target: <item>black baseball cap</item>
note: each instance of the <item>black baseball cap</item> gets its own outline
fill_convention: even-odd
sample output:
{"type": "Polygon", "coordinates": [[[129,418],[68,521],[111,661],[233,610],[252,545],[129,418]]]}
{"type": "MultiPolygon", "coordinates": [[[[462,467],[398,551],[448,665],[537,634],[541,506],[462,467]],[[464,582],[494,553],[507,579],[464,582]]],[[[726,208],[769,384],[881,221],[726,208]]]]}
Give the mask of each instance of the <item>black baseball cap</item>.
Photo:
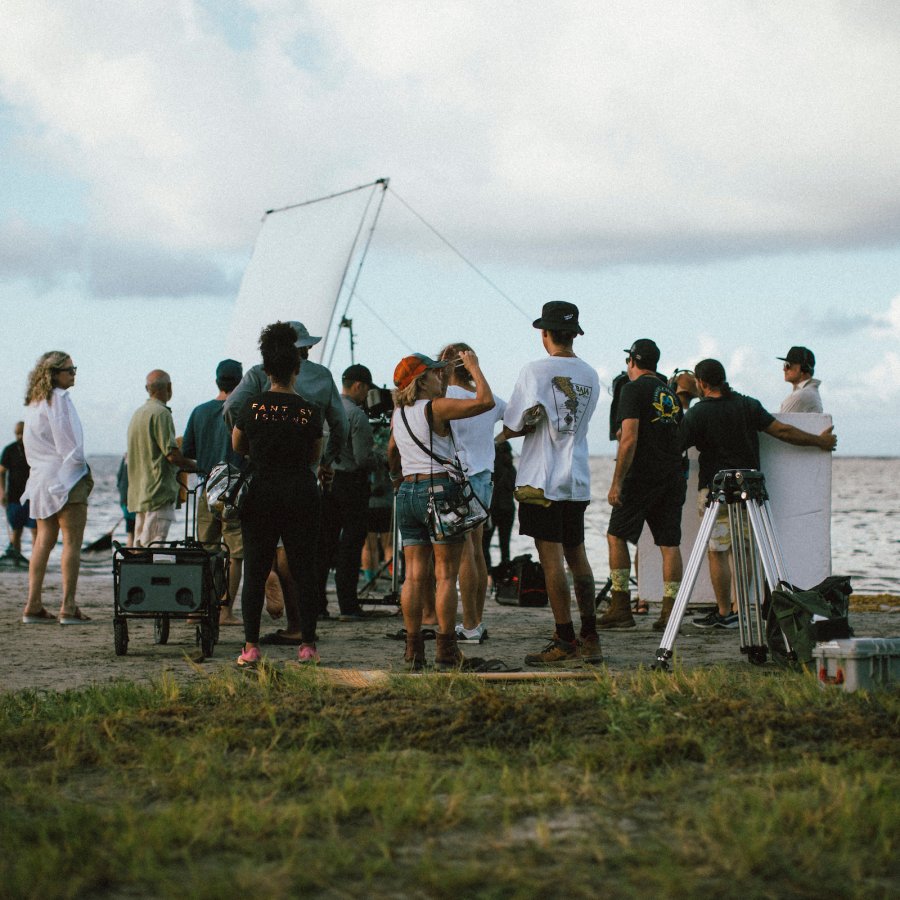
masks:
{"type": "Polygon", "coordinates": [[[551,301],[543,305],[541,317],[533,322],[533,327],[544,330],[571,332],[583,335],[584,333],[578,322],[579,311],[576,305],[563,301],[551,301]]]}
{"type": "Polygon", "coordinates": [[[360,364],[352,364],[342,373],[342,381],[362,382],[366,384],[371,388],[373,384],[371,373],[369,369],[365,366],[360,364]]]}
{"type": "Polygon", "coordinates": [[[785,357],[777,357],[781,360],[793,364],[799,364],[802,369],[814,369],[815,365],[815,357],[813,352],[807,348],[802,346],[792,346],[785,357]]]}
{"type": "Polygon", "coordinates": [[[655,368],[660,358],[660,350],[654,341],[650,339],[639,339],[633,342],[629,349],[624,350],[631,358],[637,362],[641,363],[643,368],[655,368]]]}
{"type": "Polygon", "coordinates": [[[224,379],[233,380],[240,382],[243,376],[242,364],[236,360],[230,359],[226,359],[219,362],[216,371],[216,380],[224,379]]]}

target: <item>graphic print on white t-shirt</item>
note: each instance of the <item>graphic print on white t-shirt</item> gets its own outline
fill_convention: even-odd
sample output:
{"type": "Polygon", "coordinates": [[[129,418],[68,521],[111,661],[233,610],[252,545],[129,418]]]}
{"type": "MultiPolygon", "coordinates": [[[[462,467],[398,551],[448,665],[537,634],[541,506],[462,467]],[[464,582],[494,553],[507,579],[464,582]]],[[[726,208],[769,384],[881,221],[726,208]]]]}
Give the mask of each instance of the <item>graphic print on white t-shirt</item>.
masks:
{"type": "Polygon", "coordinates": [[[592,386],[574,383],[571,378],[564,376],[556,376],[551,379],[552,393],[555,402],[556,430],[561,433],[576,434],[584,414],[590,403],[592,392],[592,386]]]}

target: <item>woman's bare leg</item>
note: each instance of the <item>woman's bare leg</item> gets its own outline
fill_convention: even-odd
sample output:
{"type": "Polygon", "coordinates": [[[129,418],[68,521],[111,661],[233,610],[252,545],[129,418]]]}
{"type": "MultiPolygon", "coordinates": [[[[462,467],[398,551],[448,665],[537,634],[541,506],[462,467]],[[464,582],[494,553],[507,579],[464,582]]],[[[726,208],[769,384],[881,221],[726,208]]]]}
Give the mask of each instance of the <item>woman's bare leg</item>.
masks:
{"type": "Polygon", "coordinates": [[[29,569],[29,585],[28,596],[24,610],[22,615],[40,615],[43,609],[42,596],[42,588],[49,557],[56,544],[59,532],[59,523],[56,515],[49,518],[37,520],[36,538],[34,539],[29,569]]]}
{"type": "Polygon", "coordinates": [[[456,585],[464,542],[448,544],[434,544],[435,596],[435,605],[440,633],[454,635],[458,597],[456,585]]]}
{"type": "Polygon", "coordinates": [[[425,597],[430,594],[432,573],[431,560],[432,550],[431,545],[408,545],[403,548],[405,557],[406,575],[401,592],[401,604],[407,635],[416,634],[421,630],[425,597]]]}
{"type": "Polygon", "coordinates": [[[75,597],[80,567],[81,549],[87,516],[88,507],[86,503],[74,503],[65,505],[57,516],[62,533],[63,545],[61,561],[63,595],[60,610],[60,616],[75,616],[76,608],[75,597]]]}

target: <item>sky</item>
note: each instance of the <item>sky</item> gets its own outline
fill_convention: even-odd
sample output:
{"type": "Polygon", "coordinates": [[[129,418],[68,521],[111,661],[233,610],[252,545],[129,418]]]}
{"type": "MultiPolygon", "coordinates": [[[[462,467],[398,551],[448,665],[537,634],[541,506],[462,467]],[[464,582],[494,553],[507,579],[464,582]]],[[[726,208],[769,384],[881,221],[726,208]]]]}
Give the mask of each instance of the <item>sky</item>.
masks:
{"type": "MultiPolygon", "coordinates": [[[[900,379],[900,240],[900,5],[893,2],[540,2],[193,0],[96,2],[7,0],[0,7],[4,51],[0,56],[0,376],[0,440],[21,416],[26,376],[42,352],[69,351],[79,369],[74,396],[89,453],[121,453],[130,414],[145,400],[144,376],[158,366],[171,372],[176,429],[182,430],[192,407],[214,395],[214,366],[224,355],[240,286],[266,211],[388,177],[391,183],[347,315],[354,321],[355,355],[385,385],[401,355],[463,339],[474,346],[495,392],[507,396],[523,363],[544,353],[531,322],[549,299],[576,302],[585,334],[575,346],[607,386],[624,365],[623,349],[640,336],[657,340],[665,373],[713,355],[724,363],[730,384],[776,412],[787,391],[778,359],[795,343],[814,349],[825,410],[833,416],[842,455],[899,455],[900,423],[878,396],[900,379]]],[[[591,451],[610,454],[605,397],[590,427],[591,451]]],[[[332,371],[350,364],[348,332],[338,336],[332,371]]],[[[298,295],[295,319],[312,299],[298,295]]]]}

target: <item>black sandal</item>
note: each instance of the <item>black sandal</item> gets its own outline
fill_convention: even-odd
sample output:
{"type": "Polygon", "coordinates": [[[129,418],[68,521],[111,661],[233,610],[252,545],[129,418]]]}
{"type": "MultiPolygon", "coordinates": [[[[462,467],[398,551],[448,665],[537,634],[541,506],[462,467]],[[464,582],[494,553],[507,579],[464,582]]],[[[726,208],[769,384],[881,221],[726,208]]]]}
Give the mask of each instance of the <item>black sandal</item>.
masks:
{"type": "MultiPolygon", "coordinates": [[[[394,632],[390,632],[386,633],[386,638],[405,641],[407,637],[406,629],[402,628],[394,632]]],[[[421,633],[424,641],[432,640],[436,640],[436,629],[429,627],[423,627],[421,633]]]]}

